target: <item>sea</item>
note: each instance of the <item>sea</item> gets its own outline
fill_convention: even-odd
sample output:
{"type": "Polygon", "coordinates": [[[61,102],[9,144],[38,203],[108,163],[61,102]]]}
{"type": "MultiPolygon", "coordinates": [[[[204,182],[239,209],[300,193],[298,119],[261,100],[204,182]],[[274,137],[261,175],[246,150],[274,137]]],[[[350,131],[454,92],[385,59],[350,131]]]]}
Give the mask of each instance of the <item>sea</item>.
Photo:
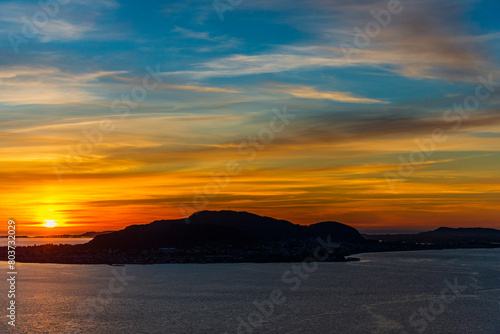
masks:
{"type": "MultiPolygon", "coordinates": [[[[245,333],[350,334],[416,333],[443,334],[481,333],[500,334],[500,249],[463,249],[359,254],[360,261],[339,263],[319,263],[308,260],[299,263],[233,264],[167,264],[115,266],[103,265],[17,264],[15,295],[15,327],[8,324],[7,312],[9,287],[6,279],[0,280],[0,286],[3,315],[0,327],[0,333],[156,333],[179,334],[245,333]]],[[[7,279],[7,262],[2,262],[4,275],[7,279]]]]}

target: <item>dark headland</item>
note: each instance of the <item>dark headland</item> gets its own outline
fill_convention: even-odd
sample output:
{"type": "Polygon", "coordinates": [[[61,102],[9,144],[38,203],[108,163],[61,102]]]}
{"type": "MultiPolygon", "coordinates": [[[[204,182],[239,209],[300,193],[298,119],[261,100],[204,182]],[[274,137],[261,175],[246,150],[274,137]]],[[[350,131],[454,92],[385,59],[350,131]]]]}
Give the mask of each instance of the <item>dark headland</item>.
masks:
{"type": "MultiPolygon", "coordinates": [[[[16,260],[20,262],[88,264],[142,264],[165,263],[224,263],[247,262],[299,262],[321,253],[321,261],[347,261],[346,256],[357,253],[433,249],[462,248],[489,248],[500,247],[500,230],[479,228],[440,228],[434,231],[415,234],[391,235],[362,235],[354,228],[338,222],[326,221],[306,226],[246,212],[225,211],[202,211],[194,214],[187,219],[173,220],[161,220],[143,225],[131,225],[120,231],[97,235],[88,243],[80,245],[51,245],[16,247],[16,260]]],[[[4,258],[8,257],[6,247],[1,247],[0,252],[4,258]]]]}

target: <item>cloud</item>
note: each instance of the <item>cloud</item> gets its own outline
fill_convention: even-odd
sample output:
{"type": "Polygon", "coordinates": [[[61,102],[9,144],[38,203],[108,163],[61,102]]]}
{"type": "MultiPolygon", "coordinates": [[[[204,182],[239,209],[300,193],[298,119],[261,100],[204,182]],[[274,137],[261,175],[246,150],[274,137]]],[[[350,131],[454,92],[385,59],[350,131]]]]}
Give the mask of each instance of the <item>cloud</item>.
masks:
{"type": "Polygon", "coordinates": [[[205,32],[195,32],[195,31],[175,26],[175,28],[171,31],[175,32],[179,32],[184,38],[188,38],[199,39],[209,41],[215,41],[216,39],[217,38],[210,37],[209,33],[205,32]]]}
{"type": "MultiPolygon", "coordinates": [[[[237,90],[224,88],[214,87],[203,86],[187,85],[181,85],[161,83],[158,88],[167,89],[172,89],[185,90],[201,92],[208,92],[229,93],[241,93],[241,91],[237,90]]],[[[133,82],[137,82],[139,85],[142,81],[142,79],[114,76],[114,79],[121,81],[133,82]]]]}
{"type": "Polygon", "coordinates": [[[234,55],[202,63],[198,63],[193,66],[197,70],[185,71],[167,72],[164,74],[173,75],[183,75],[199,79],[211,77],[232,77],[246,75],[253,75],[267,73],[275,73],[301,69],[310,69],[327,66],[331,67],[336,66],[345,66],[345,61],[340,57],[334,59],[311,55],[302,55],[282,53],[275,53],[256,55],[234,55]]]}
{"type": "MultiPolygon", "coordinates": [[[[355,49],[355,53],[349,62],[345,59],[343,47],[327,46],[313,45],[284,47],[266,54],[254,55],[233,55],[193,65],[194,70],[168,72],[164,74],[185,76],[198,79],[214,77],[232,77],[270,73],[311,70],[328,67],[333,68],[358,67],[367,66],[409,77],[419,79],[437,79],[449,81],[459,81],[476,82],[479,74],[499,71],[497,67],[486,59],[469,55],[454,54],[453,49],[442,46],[442,51],[432,47],[428,48],[428,44],[440,45],[440,41],[428,35],[428,38],[420,37],[416,40],[405,38],[398,42],[394,41],[384,46],[379,45],[375,48],[355,49]]],[[[468,39],[482,40],[482,36],[468,39]]],[[[450,44],[454,41],[450,40],[450,44]]]]}
{"type": "Polygon", "coordinates": [[[0,83],[3,87],[0,91],[0,102],[9,105],[42,104],[61,104],[86,103],[100,99],[100,97],[94,93],[90,92],[91,83],[98,80],[103,77],[115,75],[124,71],[101,71],[86,73],[76,73],[64,72],[54,67],[42,67],[14,66],[0,69],[0,83]]]}
{"type": "Polygon", "coordinates": [[[161,84],[160,87],[165,88],[176,89],[185,90],[189,90],[201,92],[212,92],[231,93],[240,93],[241,91],[229,89],[214,87],[204,87],[200,86],[184,85],[179,85],[161,84]]]}
{"type": "Polygon", "coordinates": [[[285,93],[296,97],[310,99],[323,99],[347,103],[359,103],[363,104],[384,103],[390,103],[388,102],[369,98],[359,97],[355,97],[352,93],[346,92],[323,92],[317,91],[314,87],[295,85],[279,85],[280,88],[273,88],[269,89],[269,91],[285,93]]]}
{"type": "MultiPolygon", "coordinates": [[[[34,37],[38,38],[40,42],[46,43],[56,41],[62,41],[79,40],[83,38],[86,33],[94,30],[93,25],[88,23],[80,24],[71,23],[62,19],[49,19],[45,24],[40,26],[30,25],[29,33],[34,37]]],[[[7,22],[11,22],[17,25],[18,29],[11,28],[9,32],[17,35],[21,37],[24,36],[22,28],[26,24],[25,17],[21,18],[12,18],[7,20],[7,22]]],[[[15,35],[9,35],[13,39],[15,35]]],[[[33,21],[27,21],[31,23],[33,21]]]]}
{"type": "Polygon", "coordinates": [[[49,3],[49,9],[42,6],[45,2],[41,1],[39,5],[37,2],[7,2],[0,5],[0,31],[6,34],[14,34],[18,36],[23,36],[29,39],[33,38],[40,42],[45,43],[60,41],[74,41],[88,38],[99,39],[104,35],[108,35],[108,31],[103,32],[104,25],[99,24],[99,17],[107,13],[109,21],[109,11],[120,7],[115,1],[73,0],[66,4],[57,4],[53,6],[49,3]],[[45,13],[49,10],[49,16],[45,13]],[[46,20],[41,19],[45,16],[46,20]],[[25,35],[26,31],[29,35],[25,35]]]}
{"type": "Polygon", "coordinates": [[[43,42],[61,41],[68,40],[78,40],[82,38],[86,32],[93,30],[91,26],[87,25],[80,25],[72,24],[63,20],[52,20],[47,23],[47,25],[40,30],[41,38],[39,39],[43,42]]]}
{"type": "Polygon", "coordinates": [[[205,47],[195,47],[194,50],[201,52],[210,52],[216,50],[220,50],[234,48],[239,46],[243,43],[236,38],[230,37],[226,35],[218,36],[213,36],[207,32],[200,32],[187,29],[177,26],[171,31],[180,33],[183,39],[194,39],[207,42],[209,46],[205,47]]]}
{"type": "MultiPolygon", "coordinates": [[[[486,58],[476,57],[469,55],[453,55],[453,51],[445,47],[442,51],[432,47],[427,49],[427,44],[439,45],[440,41],[429,36],[428,38],[420,37],[419,41],[405,39],[399,42],[393,41],[387,45],[364,49],[355,49],[355,53],[349,61],[344,57],[344,49],[340,46],[326,46],[316,45],[283,47],[265,54],[253,55],[246,55],[238,54],[192,65],[193,70],[166,72],[164,74],[176,76],[184,76],[197,79],[216,77],[233,77],[285,72],[314,70],[320,68],[337,68],[370,67],[416,79],[435,79],[449,81],[476,82],[479,74],[498,72],[498,68],[486,58]]],[[[481,40],[482,36],[468,39],[481,40]]]]}
{"type": "MultiPolygon", "coordinates": [[[[497,34],[490,31],[484,33],[476,29],[472,29],[465,18],[467,8],[474,5],[473,1],[460,2],[452,5],[433,0],[422,2],[403,2],[403,12],[393,16],[388,25],[381,28],[379,33],[369,39],[369,43],[360,47],[356,46],[357,28],[363,31],[368,22],[376,22],[371,12],[386,9],[387,1],[370,2],[326,1],[310,1],[311,5],[305,13],[289,15],[287,23],[314,36],[306,44],[302,43],[295,45],[275,46],[259,54],[234,54],[195,64],[191,70],[187,71],[170,72],[171,75],[181,75],[194,78],[229,77],[312,70],[320,68],[338,68],[369,67],[410,78],[465,82],[476,82],[478,74],[492,73],[499,70],[498,61],[490,49],[491,39],[497,38],[497,34]],[[345,52],[352,52],[350,60],[345,57],[345,52]],[[345,48],[345,43],[349,44],[352,48],[345,48]],[[318,11],[322,12],[316,17],[318,11]]],[[[181,30],[185,34],[193,38],[210,39],[208,34],[181,30]]],[[[264,8],[270,9],[260,1],[241,7],[264,8]]],[[[285,6],[286,10],[297,10],[294,5],[285,6]]]]}
{"type": "MultiPolygon", "coordinates": [[[[338,48],[343,42],[351,45],[353,65],[372,64],[386,64],[392,67],[387,69],[403,76],[420,79],[424,78],[451,81],[475,81],[478,73],[491,72],[498,68],[498,63],[485,42],[495,36],[490,32],[484,33],[472,26],[467,16],[469,10],[473,10],[478,1],[446,2],[435,0],[413,2],[401,1],[402,11],[398,14],[393,14],[384,28],[378,23],[379,33],[373,34],[373,30],[366,43],[367,34],[361,37],[360,32],[366,32],[366,26],[369,22],[378,24],[372,13],[387,10],[387,1],[370,2],[366,1],[355,2],[314,0],[316,4],[330,13],[330,22],[320,20],[310,25],[309,29],[319,36],[317,45],[330,45],[338,48]],[[339,21],[340,25],[330,24],[339,21]]],[[[338,50],[331,50],[336,54],[338,50]]]]}

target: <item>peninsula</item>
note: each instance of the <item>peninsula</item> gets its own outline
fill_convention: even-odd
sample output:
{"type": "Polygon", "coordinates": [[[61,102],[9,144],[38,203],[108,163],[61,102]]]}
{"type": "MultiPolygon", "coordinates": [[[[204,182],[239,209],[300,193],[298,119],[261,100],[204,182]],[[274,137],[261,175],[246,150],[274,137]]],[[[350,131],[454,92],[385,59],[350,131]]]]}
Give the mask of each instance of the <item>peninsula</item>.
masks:
{"type": "MultiPolygon", "coordinates": [[[[252,213],[225,210],[198,212],[185,219],[173,220],[161,220],[142,225],[131,225],[120,231],[97,234],[89,243],[78,245],[49,245],[17,247],[17,262],[86,264],[143,264],[166,263],[224,263],[247,262],[299,262],[311,256],[320,245],[330,251],[323,261],[341,261],[356,260],[346,257],[353,254],[372,252],[457,248],[491,248],[500,247],[500,230],[479,228],[463,229],[440,228],[436,230],[417,234],[395,235],[362,235],[354,228],[338,222],[327,221],[305,226],[294,224],[289,221],[260,216],[252,213]]],[[[0,254],[4,259],[7,254],[6,247],[0,247],[0,254]]]]}

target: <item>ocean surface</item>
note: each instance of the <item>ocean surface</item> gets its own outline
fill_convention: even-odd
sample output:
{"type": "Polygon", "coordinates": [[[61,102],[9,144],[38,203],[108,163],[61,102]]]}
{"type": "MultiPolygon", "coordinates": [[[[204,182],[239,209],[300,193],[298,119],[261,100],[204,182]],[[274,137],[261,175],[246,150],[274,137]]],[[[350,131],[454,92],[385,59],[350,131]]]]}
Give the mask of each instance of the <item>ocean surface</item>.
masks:
{"type": "MultiPolygon", "coordinates": [[[[16,295],[16,328],[8,328],[6,316],[1,316],[0,333],[164,333],[172,334],[223,333],[295,333],[299,334],[334,333],[348,334],[417,333],[442,334],[483,333],[500,334],[500,249],[487,250],[450,250],[361,254],[359,262],[331,263],[231,264],[185,264],[112,266],[100,265],[18,264],[16,295]]],[[[2,279],[0,285],[4,314],[8,303],[6,279],[2,279]]],[[[6,262],[2,262],[3,267],[7,276],[6,262]]]]}
{"type": "MultiPolygon", "coordinates": [[[[78,244],[83,244],[89,242],[93,238],[16,238],[16,246],[29,246],[49,244],[69,244],[73,245],[78,244]]],[[[8,238],[0,238],[0,246],[6,246],[8,238]]]]}

